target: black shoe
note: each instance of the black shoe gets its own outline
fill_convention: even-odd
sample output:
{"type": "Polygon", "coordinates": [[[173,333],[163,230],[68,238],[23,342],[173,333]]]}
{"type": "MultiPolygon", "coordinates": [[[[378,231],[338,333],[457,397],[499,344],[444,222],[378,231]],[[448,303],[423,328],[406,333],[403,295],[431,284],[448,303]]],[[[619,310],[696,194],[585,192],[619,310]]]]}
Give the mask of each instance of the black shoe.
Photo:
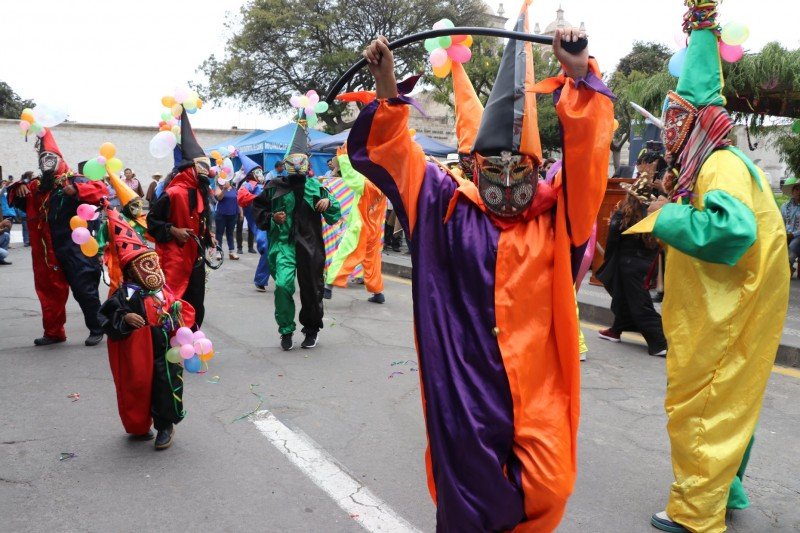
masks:
{"type": "Polygon", "coordinates": [[[656,303],[660,303],[663,302],[664,295],[664,291],[658,291],[654,297],[653,297],[652,301],[656,303]]]}
{"type": "Polygon", "coordinates": [[[170,424],[169,428],[158,430],[154,445],[156,450],[163,450],[168,448],[172,445],[173,439],[175,432],[174,426],[170,424]]]}
{"type": "Polygon", "coordinates": [[[318,331],[310,331],[305,333],[305,338],[301,344],[301,348],[305,349],[309,349],[313,348],[317,345],[318,335],[318,331]]]}
{"type": "Polygon", "coordinates": [[[129,435],[129,439],[133,441],[148,441],[153,439],[154,437],[154,433],[150,430],[148,430],[147,433],[138,435],[132,434],[129,435]]]}
{"type": "Polygon", "coordinates": [[[59,343],[65,342],[67,339],[62,339],[54,338],[46,336],[41,337],[34,340],[34,344],[37,346],[44,346],[59,343]]]}
{"type": "Polygon", "coordinates": [[[326,299],[332,299],[332,289],[325,287],[323,293],[323,298],[326,299]]]}
{"type": "Polygon", "coordinates": [[[240,248],[238,248],[236,252],[238,254],[243,254],[243,250],[240,248]]]}
{"type": "Polygon", "coordinates": [[[256,254],[258,253],[256,249],[252,248],[249,248],[248,251],[248,253],[252,254],[256,254]]]}
{"type": "Polygon", "coordinates": [[[381,304],[385,303],[385,296],[381,293],[375,293],[372,297],[368,299],[368,302],[374,303],[381,304]]]}
{"type": "Polygon", "coordinates": [[[85,341],[85,345],[88,346],[95,346],[99,344],[103,339],[103,334],[101,333],[99,334],[91,334],[85,341]]]}
{"type": "Polygon", "coordinates": [[[259,292],[266,292],[266,287],[263,285],[256,285],[256,290],[259,292]]]}
{"type": "Polygon", "coordinates": [[[284,351],[288,351],[292,350],[294,346],[293,341],[293,335],[290,333],[288,334],[281,335],[281,347],[284,351]]]}
{"type": "Polygon", "coordinates": [[[4,259],[1,259],[0,261],[0,265],[12,265],[12,262],[8,261],[4,259]]]}

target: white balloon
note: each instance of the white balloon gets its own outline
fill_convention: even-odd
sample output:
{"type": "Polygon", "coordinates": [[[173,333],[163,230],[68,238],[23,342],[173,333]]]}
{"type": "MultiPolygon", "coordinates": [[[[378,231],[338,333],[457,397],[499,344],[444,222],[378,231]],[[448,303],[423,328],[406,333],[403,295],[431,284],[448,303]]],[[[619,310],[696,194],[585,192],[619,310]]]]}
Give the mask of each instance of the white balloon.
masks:
{"type": "Polygon", "coordinates": [[[45,104],[38,104],[32,109],[36,122],[45,127],[52,128],[64,122],[67,118],[67,110],[62,108],[45,104]]]}
{"type": "Polygon", "coordinates": [[[151,139],[149,147],[151,155],[159,159],[164,158],[170,155],[177,144],[177,140],[174,134],[170,131],[160,131],[151,139]]]}

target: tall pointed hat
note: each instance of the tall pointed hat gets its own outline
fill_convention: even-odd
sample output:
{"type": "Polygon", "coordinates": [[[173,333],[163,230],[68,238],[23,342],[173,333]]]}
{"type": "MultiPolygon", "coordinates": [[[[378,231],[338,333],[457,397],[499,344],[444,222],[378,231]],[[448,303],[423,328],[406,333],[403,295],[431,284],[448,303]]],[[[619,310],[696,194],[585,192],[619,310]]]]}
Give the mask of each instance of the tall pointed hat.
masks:
{"type": "Polygon", "coordinates": [[[241,166],[244,176],[248,175],[257,168],[263,169],[261,165],[257,163],[246,155],[239,152],[238,157],[240,160],[242,166],[241,166]]]}
{"type": "Polygon", "coordinates": [[[135,199],[140,198],[119,176],[107,169],[107,174],[109,182],[113,188],[117,196],[120,201],[120,205],[124,207],[130,202],[135,199]]]}
{"type": "Polygon", "coordinates": [[[207,156],[197,140],[188,117],[188,114],[184,107],[180,118],[181,124],[180,128],[181,132],[181,142],[174,148],[174,164],[176,169],[184,168],[193,163],[194,159],[207,156]]]}
{"type": "Polygon", "coordinates": [[[66,174],[71,170],[65,159],[53,136],[50,128],[45,128],[45,133],[38,141],[38,145],[39,153],[50,152],[58,155],[60,160],[55,172],[56,177],[66,174]]]}
{"type": "Polygon", "coordinates": [[[284,158],[288,157],[295,154],[303,154],[307,155],[309,152],[309,142],[307,128],[307,122],[305,116],[304,111],[300,109],[292,137],[289,143],[284,158]]]}
{"type": "Polygon", "coordinates": [[[462,154],[471,154],[481,121],[484,109],[462,64],[454,61],[452,65],[452,79],[455,103],[456,131],[458,143],[458,152],[462,154]]]}
{"type": "MultiPolygon", "coordinates": [[[[536,101],[536,95],[533,91],[534,82],[534,70],[531,43],[515,40],[509,40],[504,51],[495,81],[484,111],[473,149],[483,155],[493,155],[503,151],[515,152],[531,156],[538,164],[542,160],[536,101]]],[[[527,11],[532,0],[525,0],[514,28],[515,31],[528,31],[528,22],[527,11]]]]}
{"type": "Polygon", "coordinates": [[[722,94],[724,84],[719,46],[719,27],[716,17],[718,0],[686,0],[688,11],[684,17],[683,29],[690,37],[684,63],[675,92],[684,99],[697,108],[713,105],[724,106],[726,102],[722,94]]]}
{"type": "Polygon", "coordinates": [[[122,217],[116,210],[107,208],[109,240],[114,249],[119,260],[120,271],[124,271],[128,264],[137,257],[145,253],[155,253],[144,243],[136,232],[122,217]]]}

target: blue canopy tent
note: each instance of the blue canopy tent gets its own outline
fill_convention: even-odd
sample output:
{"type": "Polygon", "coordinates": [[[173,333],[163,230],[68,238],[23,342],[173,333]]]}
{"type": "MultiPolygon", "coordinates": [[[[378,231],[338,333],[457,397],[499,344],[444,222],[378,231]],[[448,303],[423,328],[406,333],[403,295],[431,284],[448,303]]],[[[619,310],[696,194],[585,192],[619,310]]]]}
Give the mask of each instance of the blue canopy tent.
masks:
{"type": "MultiPolygon", "coordinates": [[[[236,147],[238,151],[248,156],[263,167],[266,173],[273,169],[275,163],[283,158],[294,133],[296,124],[292,122],[271,131],[257,130],[247,136],[234,138],[207,149],[207,153],[214,149],[222,148],[232,145],[236,147]]],[[[330,158],[329,154],[314,151],[312,147],[310,162],[316,175],[322,175],[328,171],[327,162],[330,158]]],[[[326,133],[313,129],[308,129],[310,146],[332,137],[326,133]]],[[[234,159],[234,166],[237,171],[240,166],[238,159],[234,159]]]]}
{"type": "Polygon", "coordinates": [[[248,144],[250,139],[261,136],[267,133],[267,131],[259,129],[257,129],[250,132],[233,138],[218,144],[204,148],[205,152],[209,153],[214,150],[226,150],[229,145],[237,146],[247,144],[248,144]]]}
{"type": "MultiPolygon", "coordinates": [[[[422,148],[425,154],[431,156],[438,158],[446,158],[448,154],[457,152],[457,148],[442,143],[424,135],[417,133],[413,138],[422,148]]],[[[312,143],[311,149],[315,152],[322,152],[332,154],[347,140],[350,131],[349,129],[337,134],[329,137],[320,142],[312,143]]]]}

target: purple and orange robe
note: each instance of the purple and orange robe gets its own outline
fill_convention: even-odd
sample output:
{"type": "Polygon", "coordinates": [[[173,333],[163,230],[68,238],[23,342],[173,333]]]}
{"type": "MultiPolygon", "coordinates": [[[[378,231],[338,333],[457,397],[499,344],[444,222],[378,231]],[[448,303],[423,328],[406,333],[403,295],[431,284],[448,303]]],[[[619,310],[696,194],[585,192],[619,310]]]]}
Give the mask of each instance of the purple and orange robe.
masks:
{"type": "Polygon", "coordinates": [[[429,444],[426,456],[429,489],[437,505],[437,531],[553,531],[559,524],[575,482],[580,385],[574,276],[605,192],[613,117],[612,93],[602,84],[594,61],[589,75],[576,81],[562,75],[538,84],[537,91],[555,93],[563,140],[564,168],[554,184],[558,194],[553,207],[530,219],[500,228],[488,214],[473,183],[456,179],[439,165],[426,161],[422,149],[408,136],[408,98],[402,97],[375,101],[363,109],[351,132],[347,147],[353,167],[376,184],[390,199],[411,241],[415,332],[420,368],[423,407],[429,444]]]}

